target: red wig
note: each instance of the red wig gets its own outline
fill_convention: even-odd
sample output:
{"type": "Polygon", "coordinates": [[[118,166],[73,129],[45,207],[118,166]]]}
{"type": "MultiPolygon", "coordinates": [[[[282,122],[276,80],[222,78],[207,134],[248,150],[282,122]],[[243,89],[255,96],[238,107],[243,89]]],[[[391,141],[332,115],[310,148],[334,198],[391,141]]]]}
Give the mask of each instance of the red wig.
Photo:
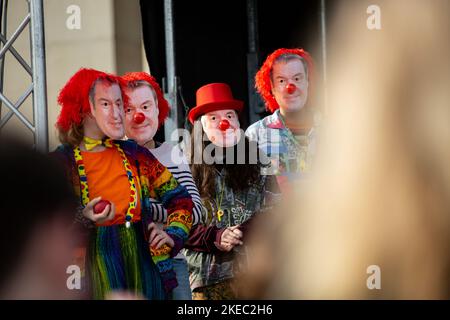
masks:
{"type": "Polygon", "coordinates": [[[169,105],[167,101],[164,97],[163,93],[159,85],[154,77],[145,72],[130,72],[122,76],[122,79],[127,83],[125,84],[134,83],[140,81],[144,81],[148,83],[154,90],[156,94],[157,101],[157,105],[159,110],[158,119],[158,129],[162,125],[168,116],[169,112],[169,105]]]}
{"type": "Polygon", "coordinates": [[[287,49],[283,48],[275,50],[272,54],[270,54],[267,58],[262,66],[256,74],[255,79],[255,86],[257,90],[263,99],[267,108],[271,113],[280,108],[276,100],[272,94],[271,87],[271,74],[274,62],[278,59],[277,58],[285,54],[292,54],[297,55],[302,58],[303,61],[306,62],[308,79],[309,83],[311,84],[313,76],[313,62],[312,58],[309,53],[301,49],[287,49]]]}
{"type": "Polygon", "coordinates": [[[111,83],[116,83],[120,85],[124,102],[124,105],[127,101],[127,97],[124,95],[123,86],[120,77],[93,69],[82,68],[74,74],[60,91],[57,101],[62,108],[56,123],[56,127],[60,130],[67,132],[72,124],[80,125],[84,119],[86,115],[90,113],[89,93],[95,81],[101,79],[111,83]]]}

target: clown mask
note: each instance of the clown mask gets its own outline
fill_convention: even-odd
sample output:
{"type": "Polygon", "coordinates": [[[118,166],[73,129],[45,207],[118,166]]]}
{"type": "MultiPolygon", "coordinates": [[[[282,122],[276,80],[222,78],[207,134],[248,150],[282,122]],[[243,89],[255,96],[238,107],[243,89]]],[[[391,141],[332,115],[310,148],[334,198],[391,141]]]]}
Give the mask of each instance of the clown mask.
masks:
{"type": "Polygon", "coordinates": [[[296,59],[286,62],[278,62],[274,64],[272,72],[272,93],[279,105],[283,114],[300,111],[305,106],[308,95],[308,83],[306,71],[304,65],[300,59],[296,59]]]}
{"type": "Polygon", "coordinates": [[[149,86],[144,85],[136,88],[127,89],[127,94],[129,98],[129,104],[125,110],[125,129],[127,137],[136,141],[138,144],[143,145],[153,139],[158,129],[158,116],[159,112],[153,91],[149,86]]]}
{"type": "Polygon", "coordinates": [[[241,132],[240,131],[240,125],[236,111],[231,109],[227,109],[225,110],[211,111],[202,116],[201,119],[202,126],[209,140],[214,144],[220,147],[231,147],[237,144],[240,139],[241,132]]]}
{"type": "Polygon", "coordinates": [[[94,103],[90,102],[91,111],[92,115],[95,120],[98,127],[107,137],[114,139],[120,139],[124,136],[123,120],[124,116],[122,94],[118,84],[111,84],[100,80],[95,86],[94,103]]]}

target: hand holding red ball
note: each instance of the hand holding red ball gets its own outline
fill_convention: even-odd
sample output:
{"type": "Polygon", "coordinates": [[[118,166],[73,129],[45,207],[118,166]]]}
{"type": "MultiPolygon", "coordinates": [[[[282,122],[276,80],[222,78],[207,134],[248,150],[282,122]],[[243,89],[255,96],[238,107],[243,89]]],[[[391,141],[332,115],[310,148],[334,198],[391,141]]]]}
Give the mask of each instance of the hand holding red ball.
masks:
{"type": "Polygon", "coordinates": [[[102,200],[100,196],[89,201],[89,203],[83,208],[82,213],[84,217],[90,220],[95,223],[99,223],[101,224],[113,220],[115,215],[115,204],[107,200],[102,200]]]}
{"type": "Polygon", "coordinates": [[[107,200],[100,200],[93,208],[94,214],[99,214],[103,212],[106,207],[106,206],[111,205],[111,202],[107,200]]]}

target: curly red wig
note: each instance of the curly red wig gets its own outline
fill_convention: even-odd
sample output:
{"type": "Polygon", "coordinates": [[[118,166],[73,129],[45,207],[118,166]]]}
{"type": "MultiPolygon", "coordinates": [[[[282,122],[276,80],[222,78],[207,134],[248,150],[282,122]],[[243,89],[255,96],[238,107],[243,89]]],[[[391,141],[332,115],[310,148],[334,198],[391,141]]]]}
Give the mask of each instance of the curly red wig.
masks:
{"type": "Polygon", "coordinates": [[[313,62],[312,58],[309,53],[302,49],[297,48],[293,49],[280,48],[276,50],[268,56],[262,66],[256,74],[255,77],[255,86],[257,90],[263,99],[265,103],[267,109],[272,113],[280,107],[271,92],[271,73],[273,65],[278,58],[283,55],[287,54],[291,54],[298,55],[306,64],[307,68],[308,80],[311,85],[313,73],[313,62]]]}
{"type": "Polygon", "coordinates": [[[93,84],[97,80],[102,79],[110,83],[116,83],[121,86],[124,103],[125,105],[127,98],[123,91],[123,84],[120,77],[93,69],[81,68],[68,81],[61,90],[57,98],[58,103],[62,108],[56,122],[56,127],[61,131],[67,132],[73,124],[77,125],[81,125],[86,115],[90,113],[89,94],[93,84]]]}
{"type": "Polygon", "coordinates": [[[156,94],[157,101],[157,105],[159,110],[158,119],[158,129],[162,125],[168,116],[170,108],[168,102],[164,97],[163,93],[159,85],[154,77],[145,72],[130,72],[122,76],[122,78],[126,83],[127,85],[138,81],[144,81],[148,83],[154,90],[156,94]]]}

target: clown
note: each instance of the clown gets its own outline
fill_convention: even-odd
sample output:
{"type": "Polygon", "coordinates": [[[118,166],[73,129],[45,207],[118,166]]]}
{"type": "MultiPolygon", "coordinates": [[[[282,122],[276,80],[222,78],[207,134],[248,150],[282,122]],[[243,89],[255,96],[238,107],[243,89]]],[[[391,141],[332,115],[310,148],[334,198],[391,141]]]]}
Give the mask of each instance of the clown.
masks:
{"type": "Polygon", "coordinates": [[[167,117],[169,112],[168,102],[164,98],[161,90],[155,79],[145,72],[134,72],[125,74],[122,78],[126,83],[126,93],[129,98],[129,102],[125,110],[125,128],[127,137],[136,141],[139,145],[154,148],[155,144],[153,139],[157,131],[167,117]]]}
{"type": "MultiPolygon", "coordinates": [[[[126,93],[129,98],[129,102],[125,110],[125,130],[127,137],[138,142],[138,144],[149,149],[152,153],[162,164],[168,168],[180,184],[186,187],[194,202],[193,215],[193,225],[197,224],[201,218],[202,206],[198,190],[194,182],[186,159],[179,148],[173,147],[168,143],[161,144],[153,140],[156,132],[164,122],[168,115],[169,111],[168,103],[164,97],[159,85],[153,77],[144,72],[134,72],[125,74],[122,78],[126,83],[126,93]]],[[[175,300],[188,300],[192,299],[189,283],[189,277],[186,259],[182,253],[179,253],[173,260],[174,269],[176,273],[178,285],[172,292],[172,298],[175,300]]],[[[151,234],[156,234],[153,245],[158,245],[157,241],[165,242],[170,240],[167,235],[161,228],[163,223],[167,223],[167,211],[160,202],[151,199],[153,215],[153,221],[158,223],[150,224],[151,234]]]]}
{"type": "Polygon", "coordinates": [[[190,111],[189,116],[190,123],[193,123],[200,116],[200,120],[204,131],[211,142],[220,147],[231,147],[237,144],[240,139],[240,125],[237,112],[241,112],[243,105],[242,101],[234,100],[230,88],[225,84],[213,83],[202,87],[197,94],[198,106],[190,111]],[[205,107],[208,107],[208,112],[204,113],[205,107]]]}
{"type": "Polygon", "coordinates": [[[62,108],[56,124],[62,144],[54,153],[66,166],[69,178],[80,201],[80,209],[76,220],[86,232],[87,237],[85,246],[80,248],[81,258],[86,260],[86,271],[93,298],[103,299],[114,290],[128,290],[149,299],[163,299],[176,285],[175,275],[172,269],[169,257],[176,254],[182,247],[192,224],[192,199],[184,187],[178,184],[166,167],[159,163],[151,153],[132,142],[117,140],[124,136],[124,105],[127,105],[127,97],[123,95],[121,78],[91,69],[80,69],[67,83],[60,92],[58,102],[62,108]],[[147,228],[152,219],[148,199],[151,196],[163,201],[168,213],[167,239],[163,242],[159,241],[156,246],[151,247],[153,256],[151,258],[149,244],[154,242],[156,235],[148,235],[147,228]],[[109,204],[99,213],[95,208],[101,199],[107,200],[109,204]]]}
{"type": "MultiPolygon", "coordinates": [[[[261,165],[257,160],[253,164],[249,161],[251,149],[249,141],[241,131],[238,115],[243,110],[243,102],[233,98],[230,87],[224,83],[212,83],[199,88],[196,95],[197,106],[191,109],[188,115],[190,121],[193,125],[190,157],[193,176],[200,192],[204,209],[201,223],[193,226],[185,251],[189,266],[191,287],[194,300],[236,299],[238,295],[233,280],[238,273],[245,272],[246,266],[236,262],[246,260],[248,250],[244,244],[244,234],[256,213],[267,209],[266,196],[269,192],[268,177],[260,174],[261,165]],[[207,162],[205,157],[208,149],[213,151],[214,163],[207,162]],[[236,162],[236,157],[242,157],[241,162],[236,162]],[[195,159],[200,154],[200,163],[195,159]],[[228,153],[235,157],[227,157],[228,153]],[[239,149],[242,145],[246,149],[239,149]]],[[[257,151],[256,147],[252,150],[257,151]]]]}
{"type": "Polygon", "coordinates": [[[268,111],[274,113],[253,124],[247,129],[246,134],[251,140],[255,140],[272,161],[272,173],[276,173],[280,185],[285,191],[289,190],[289,182],[302,176],[308,172],[314,147],[313,112],[309,105],[313,68],[312,57],[302,49],[278,49],[268,56],[263,65],[255,76],[256,88],[265,102],[268,111]]]}

